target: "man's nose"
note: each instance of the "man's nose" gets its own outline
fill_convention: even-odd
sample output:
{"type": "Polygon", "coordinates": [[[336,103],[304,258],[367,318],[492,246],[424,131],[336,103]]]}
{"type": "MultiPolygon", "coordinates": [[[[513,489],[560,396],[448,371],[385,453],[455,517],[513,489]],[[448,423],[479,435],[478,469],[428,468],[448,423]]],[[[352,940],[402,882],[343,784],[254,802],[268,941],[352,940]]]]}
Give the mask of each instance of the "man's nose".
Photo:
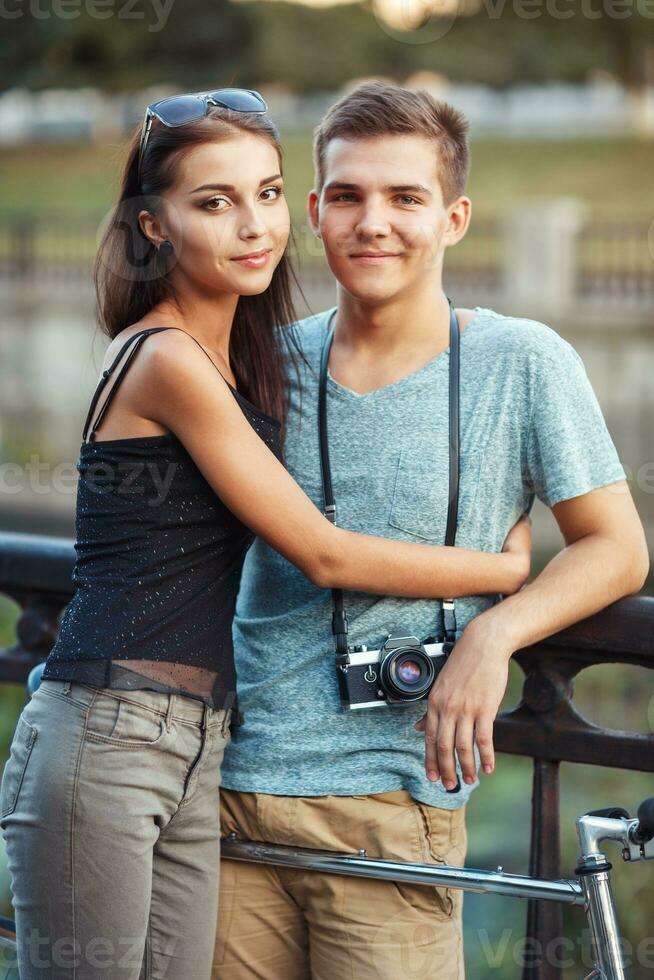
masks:
{"type": "Polygon", "coordinates": [[[381,237],[390,234],[390,223],[383,209],[377,205],[369,205],[362,208],[357,221],[355,229],[357,234],[363,237],[381,237]]]}

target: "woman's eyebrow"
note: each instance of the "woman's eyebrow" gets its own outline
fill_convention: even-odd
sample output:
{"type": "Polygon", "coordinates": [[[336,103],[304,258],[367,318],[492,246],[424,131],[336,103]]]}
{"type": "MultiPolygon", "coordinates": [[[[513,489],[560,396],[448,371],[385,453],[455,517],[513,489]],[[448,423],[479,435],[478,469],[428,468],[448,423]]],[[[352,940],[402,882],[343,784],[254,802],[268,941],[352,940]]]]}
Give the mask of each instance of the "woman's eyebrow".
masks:
{"type": "MultiPolygon", "coordinates": [[[[227,192],[232,192],[236,190],[234,185],[219,183],[208,183],[200,186],[189,192],[192,194],[207,190],[219,190],[227,192]]],[[[281,179],[282,175],[280,173],[267,177],[260,181],[258,186],[260,187],[275,180],[281,179]]]]}

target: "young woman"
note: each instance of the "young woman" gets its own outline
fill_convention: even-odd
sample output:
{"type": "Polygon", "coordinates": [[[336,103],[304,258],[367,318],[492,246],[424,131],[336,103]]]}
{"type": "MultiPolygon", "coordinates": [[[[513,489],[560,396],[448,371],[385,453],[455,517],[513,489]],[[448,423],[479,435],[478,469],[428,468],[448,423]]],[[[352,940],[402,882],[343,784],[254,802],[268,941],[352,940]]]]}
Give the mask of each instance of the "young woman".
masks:
{"type": "Polygon", "coordinates": [[[100,247],[96,270],[101,324],[112,339],[87,420],[80,452],[74,597],[67,609],[40,685],[19,719],[2,783],[0,810],[12,880],[21,978],[151,978],[202,980],[210,976],[217,908],[219,847],[219,775],[236,694],[230,627],[244,554],[255,533],[262,536],[318,585],[414,597],[514,592],[529,576],[529,522],[519,521],[499,555],[379,539],[332,526],[290,477],[281,462],[285,409],[282,359],[295,357],[291,331],[280,328],[293,320],[286,248],[290,230],[277,134],[257,93],[225,90],[211,94],[182,96],[148,107],[142,133],[130,146],[119,202],[100,247]]]}

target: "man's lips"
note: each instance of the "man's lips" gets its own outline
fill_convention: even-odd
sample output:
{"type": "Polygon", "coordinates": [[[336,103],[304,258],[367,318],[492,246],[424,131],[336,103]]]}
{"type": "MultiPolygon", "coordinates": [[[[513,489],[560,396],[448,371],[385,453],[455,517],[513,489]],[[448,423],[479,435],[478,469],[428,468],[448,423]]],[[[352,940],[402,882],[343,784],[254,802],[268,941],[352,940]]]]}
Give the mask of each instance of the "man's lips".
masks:
{"type": "Polygon", "coordinates": [[[400,253],[381,251],[366,251],[364,252],[350,253],[350,258],[361,264],[374,266],[384,264],[393,259],[399,257],[400,253]]]}

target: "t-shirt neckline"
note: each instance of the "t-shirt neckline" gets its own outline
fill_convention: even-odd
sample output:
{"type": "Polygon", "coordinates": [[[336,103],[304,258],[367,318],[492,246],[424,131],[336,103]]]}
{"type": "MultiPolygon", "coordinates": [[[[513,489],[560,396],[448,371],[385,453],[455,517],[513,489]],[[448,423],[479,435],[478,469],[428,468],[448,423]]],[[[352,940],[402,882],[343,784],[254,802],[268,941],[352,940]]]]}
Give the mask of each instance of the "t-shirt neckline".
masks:
{"type": "MultiPolygon", "coordinates": [[[[450,344],[446,348],[414,371],[388,384],[364,393],[358,393],[335,380],[328,369],[327,378],[329,386],[343,395],[359,401],[369,399],[382,393],[387,393],[415,380],[422,374],[428,371],[441,361],[449,360],[450,344]]],[[[460,349],[463,343],[470,330],[486,311],[483,307],[477,306],[473,308],[474,314],[460,335],[460,349]]],[[[338,307],[334,307],[329,313],[327,319],[328,328],[338,307]]]]}

